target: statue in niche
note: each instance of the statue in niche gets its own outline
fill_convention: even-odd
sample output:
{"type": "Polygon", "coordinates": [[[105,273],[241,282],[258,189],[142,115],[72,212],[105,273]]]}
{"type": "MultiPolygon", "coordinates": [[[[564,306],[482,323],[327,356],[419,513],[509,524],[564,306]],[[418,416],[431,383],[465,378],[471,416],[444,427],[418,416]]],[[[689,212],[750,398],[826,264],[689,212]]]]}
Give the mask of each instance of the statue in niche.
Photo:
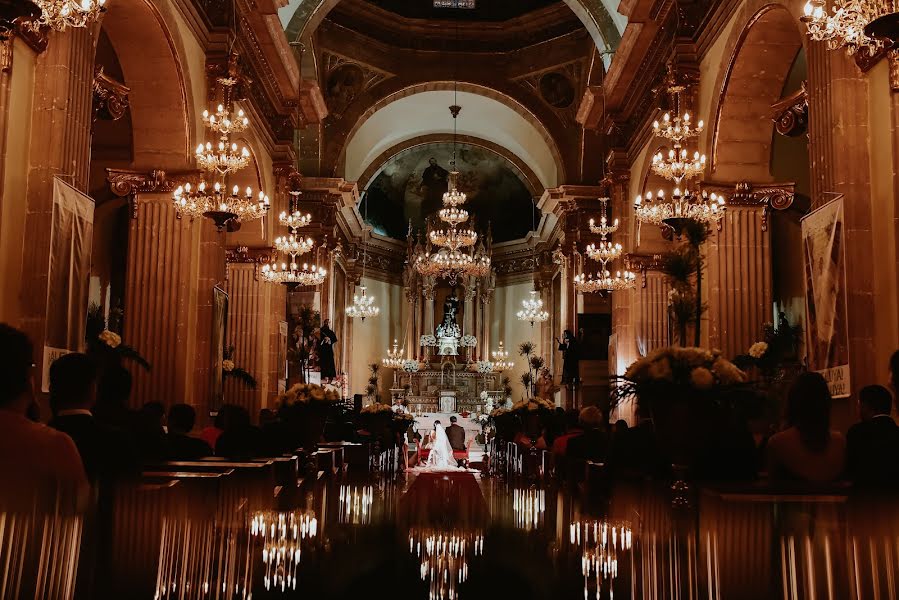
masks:
{"type": "Polygon", "coordinates": [[[459,300],[456,294],[456,289],[454,286],[444,302],[443,311],[443,319],[436,331],[440,356],[456,356],[458,353],[458,344],[461,337],[461,330],[456,320],[459,306],[459,300]]]}

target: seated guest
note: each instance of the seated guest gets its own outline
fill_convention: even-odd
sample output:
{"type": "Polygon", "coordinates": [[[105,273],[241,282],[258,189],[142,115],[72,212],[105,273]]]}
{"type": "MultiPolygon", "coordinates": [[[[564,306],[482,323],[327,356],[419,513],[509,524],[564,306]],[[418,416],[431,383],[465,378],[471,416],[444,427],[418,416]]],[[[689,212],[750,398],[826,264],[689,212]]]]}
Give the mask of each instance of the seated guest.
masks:
{"type": "Polygon", "coordinates": [[[146,402],[137,413],[135,431],[139,453],[143,461],[153,461],[166,460],[168,456],[167,441],[164,421],[165,417],[165,410],[161,402],[146,402]]]}
{"type": "Polygon", "coordinates": [[[223,433],[225,420],[227,411],[231,408],[231,405],[223,404],[216,413],[213,424],[206,427],[200,432],[200,438],[208,444],[211,448],[215,448],[217,443],[218,437],[223,433]]]}
{"type": "Polygon", "coordinates": [[[232,406],[226,413],[223,433],[218,438],[215,450],[216,455],[239,460],[245,460],[261,456],[265,447],[265,441],[261,430],[251,424],[248,411],[241,406],[232,406]]]}
{"type": "Polygon", "coordinates": [[[194,408],[186,404],[175,404],[169,409],[168,418],[167,448],[169,460],[194,460],[213,455],[211,447],[204,441],[189,434],[194,428],[196,417],[196,412],[194,408]]]}
{"type": "Polygon", "coordinates": [[[557,461],[561,458],[565,457],[570,440],[583,434],[583,430],[580,425],[579,420],[579,414],[576,409],[572,409],[565,412],[565,431],[558,436],[554,441],[552,445],[552,451],[554,456],[557,461]]]}
{"type": "Polygon", "coordinates": [[[60,357],[51,364],[49,372],[50,402],[54,415],[49,425],[71,437],[78,449],[88,478],[92,481],[113,479],[135,471],[137,467],[136,451],[128,436],[124,431],[98,422],[91,412],[96,396],[96,369],[92,360],[85,354],[72,353],[60,357]]]}
{"type": "Polygon", "coordinates": [[[663,456],[658,444],[653,421],[648,412],[637,405],[635,413],[637,424],[624,430],[617,431],[610,444],[608,461],[610,473],[615,477],[629,479],[641,479],[647,477],[665,476],[670,468],[670,461],[663,456]]]}
{"type": "Polygon", "coordinates": [[[850,477],[858,486],[894,487],[899,484],[899,428],[890,415],[892,404],[892,397],[887,389],[878,385],[862,387],[859,398],[860,404],[861,422],[854,425],[848,430],[846,438],[847,454],[847,470],[850,477]]]}
{"type": "Polygon", "coordinates": [[[811,482],[826,482],[838,479],[844,470],[846,445],[844,437],[838,432],[830,430],[831,394],[823,376],[812,371],[799,375],[788,393],[788,428],[772,436],[767,445],[767,465],[769,477],[773,480],[797,480],[811,482]]]}
{"type": "Polygon", "coordinates": [[[457,417],[453,415],[450,418],[450,425],[447,427],[445,432],[452,448],[455,451],[465,451],[466,447],[465,432],[464,428],[457,424],[457,417]]]}
{"type": "Polygon", "coordinates": [[[77,494],[86,489],[87,479],[78,450],[71,438],[64,433],[28,419],[25,415],[33,401],[33,346],[26,335],[6,324],[0,324],[0,483],[0,503],[13,504],[21,501],[28,506],[36,498],[52,502],[58,490],[77,494]]]}
{"type": "Polygon", "coordinates": [[[597,406],[590,406],[581,410],[579,416],[579,425],[583,429],[583,433],[570,439],[567,445],[567,455],[571,460],[579,462],[591,461],[598,462],[605,462],[608,448],[608,439],[605,431],[602,411],[597,406]]]}
{"type": "Polygon", "coordinates": [[[137,413],[128,407],[132,389],[132,377],[130,372],[120,364],[104,368],[97,383],[97,401],[91,411],[96,419],[100,422],[127,431],[134,431],[137,426],[137,413]]]}

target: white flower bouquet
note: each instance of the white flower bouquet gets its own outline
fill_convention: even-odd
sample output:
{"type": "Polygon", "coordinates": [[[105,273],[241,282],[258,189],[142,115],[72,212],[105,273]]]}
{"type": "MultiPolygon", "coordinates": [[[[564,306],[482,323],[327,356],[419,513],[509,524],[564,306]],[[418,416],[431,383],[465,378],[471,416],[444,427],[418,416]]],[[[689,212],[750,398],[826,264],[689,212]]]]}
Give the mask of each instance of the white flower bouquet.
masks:
{"type": "Polygon", "coordinates": [[[487,374],[492,373],[493,369],[493,363],[489,361],[478,361],[476,364],[477,372],[481,374],[487,374]]]}
{"type": "Polygon", "coordinates": [[[283,393],[279,395],[278,399],[281,406],[307,405],[312,403],[333,404],[340,400],[340,395],[337,389],[332,386],[323,386],[315,384],[304,383],[300,383],[293,386],[283,393]]]}
{"type": "Polygon", "coordinates": [[[437,347],[437,341],[436,337],[432,334],[426,334],[420,336],[420,346],[425,347],[437,347]]]}
{"type": "Polygon", "coordinates": [[[408,359],[403,361],[402,366],[403,371],[409,373],[417,373],[420,368],[419,361],[412,359],[408,359]]]}
{"type": "Polygon", "coordinates": [[[113,349],[118,348],[122,342],[122,338],[116,333],[107,329],[105,329],[98,335],[98,339],[109,347],[113,349]]]}
{"type": "Polygon", "coordinates": [[[461,337],[460,346],[467,348],[473,348],[477,346],[477,338],[473,335],[468,334],[461,337]]]}

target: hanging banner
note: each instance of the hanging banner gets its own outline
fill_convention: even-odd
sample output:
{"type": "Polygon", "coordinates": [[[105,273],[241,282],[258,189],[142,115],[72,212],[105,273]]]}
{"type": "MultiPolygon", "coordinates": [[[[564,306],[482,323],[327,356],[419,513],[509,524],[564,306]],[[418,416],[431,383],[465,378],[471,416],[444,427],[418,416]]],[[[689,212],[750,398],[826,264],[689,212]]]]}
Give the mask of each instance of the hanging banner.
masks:
{"type": "Polygon", "coordinates": [[[804,217],[801,222],[804,264],[806,309],[807,318],[806,343],[809,369],[822,374],[828,383],[833,398],[849,397],[850,393],[850,375],[845,248],[845,226],[843,196],[839,197],[804,217]]]}

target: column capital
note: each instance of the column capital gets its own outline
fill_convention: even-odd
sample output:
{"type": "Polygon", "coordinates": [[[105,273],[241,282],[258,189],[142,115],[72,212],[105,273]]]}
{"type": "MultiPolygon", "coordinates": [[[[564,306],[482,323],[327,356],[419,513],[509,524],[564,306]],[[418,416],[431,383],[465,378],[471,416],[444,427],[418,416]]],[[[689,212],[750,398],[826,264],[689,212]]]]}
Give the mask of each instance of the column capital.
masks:
{"type": "Polygon", "coordinates": [[[762,212],[761,227],[763,232],[768,230],[768,210],[785,210],[791,207],[795,198],[794,183],[781,183],[759,184],[748,182],[727,183],[717,182],[701,182],[700,187],[702,192],[716,193],[725,195],[726,205],[730,207],[759,208],[762,212]]]}
{"type": "Polygon", "coordinates": [[[168,173],[162,170],[139,171],[107,168],[107,180],[111,192],[116,196],[129,198],[131,206],[131,218],[137,218],[137,207],[136,196],[141,193],[171,193],[180,185],[187,182],[198,183],[201,178],[201,172],[197,170],[168,173]]]}
{"type": "Polygon", "coordinates": [[[665,260],[665,255],[661,254],[649,254],[629,253],[624,255],[624,264],[626,269],[633,272],[639,272],[641,275],[641,288],[645,288],[647,284],[646,279],[646,275],[648,271],[661,271],[665,260]]]}

